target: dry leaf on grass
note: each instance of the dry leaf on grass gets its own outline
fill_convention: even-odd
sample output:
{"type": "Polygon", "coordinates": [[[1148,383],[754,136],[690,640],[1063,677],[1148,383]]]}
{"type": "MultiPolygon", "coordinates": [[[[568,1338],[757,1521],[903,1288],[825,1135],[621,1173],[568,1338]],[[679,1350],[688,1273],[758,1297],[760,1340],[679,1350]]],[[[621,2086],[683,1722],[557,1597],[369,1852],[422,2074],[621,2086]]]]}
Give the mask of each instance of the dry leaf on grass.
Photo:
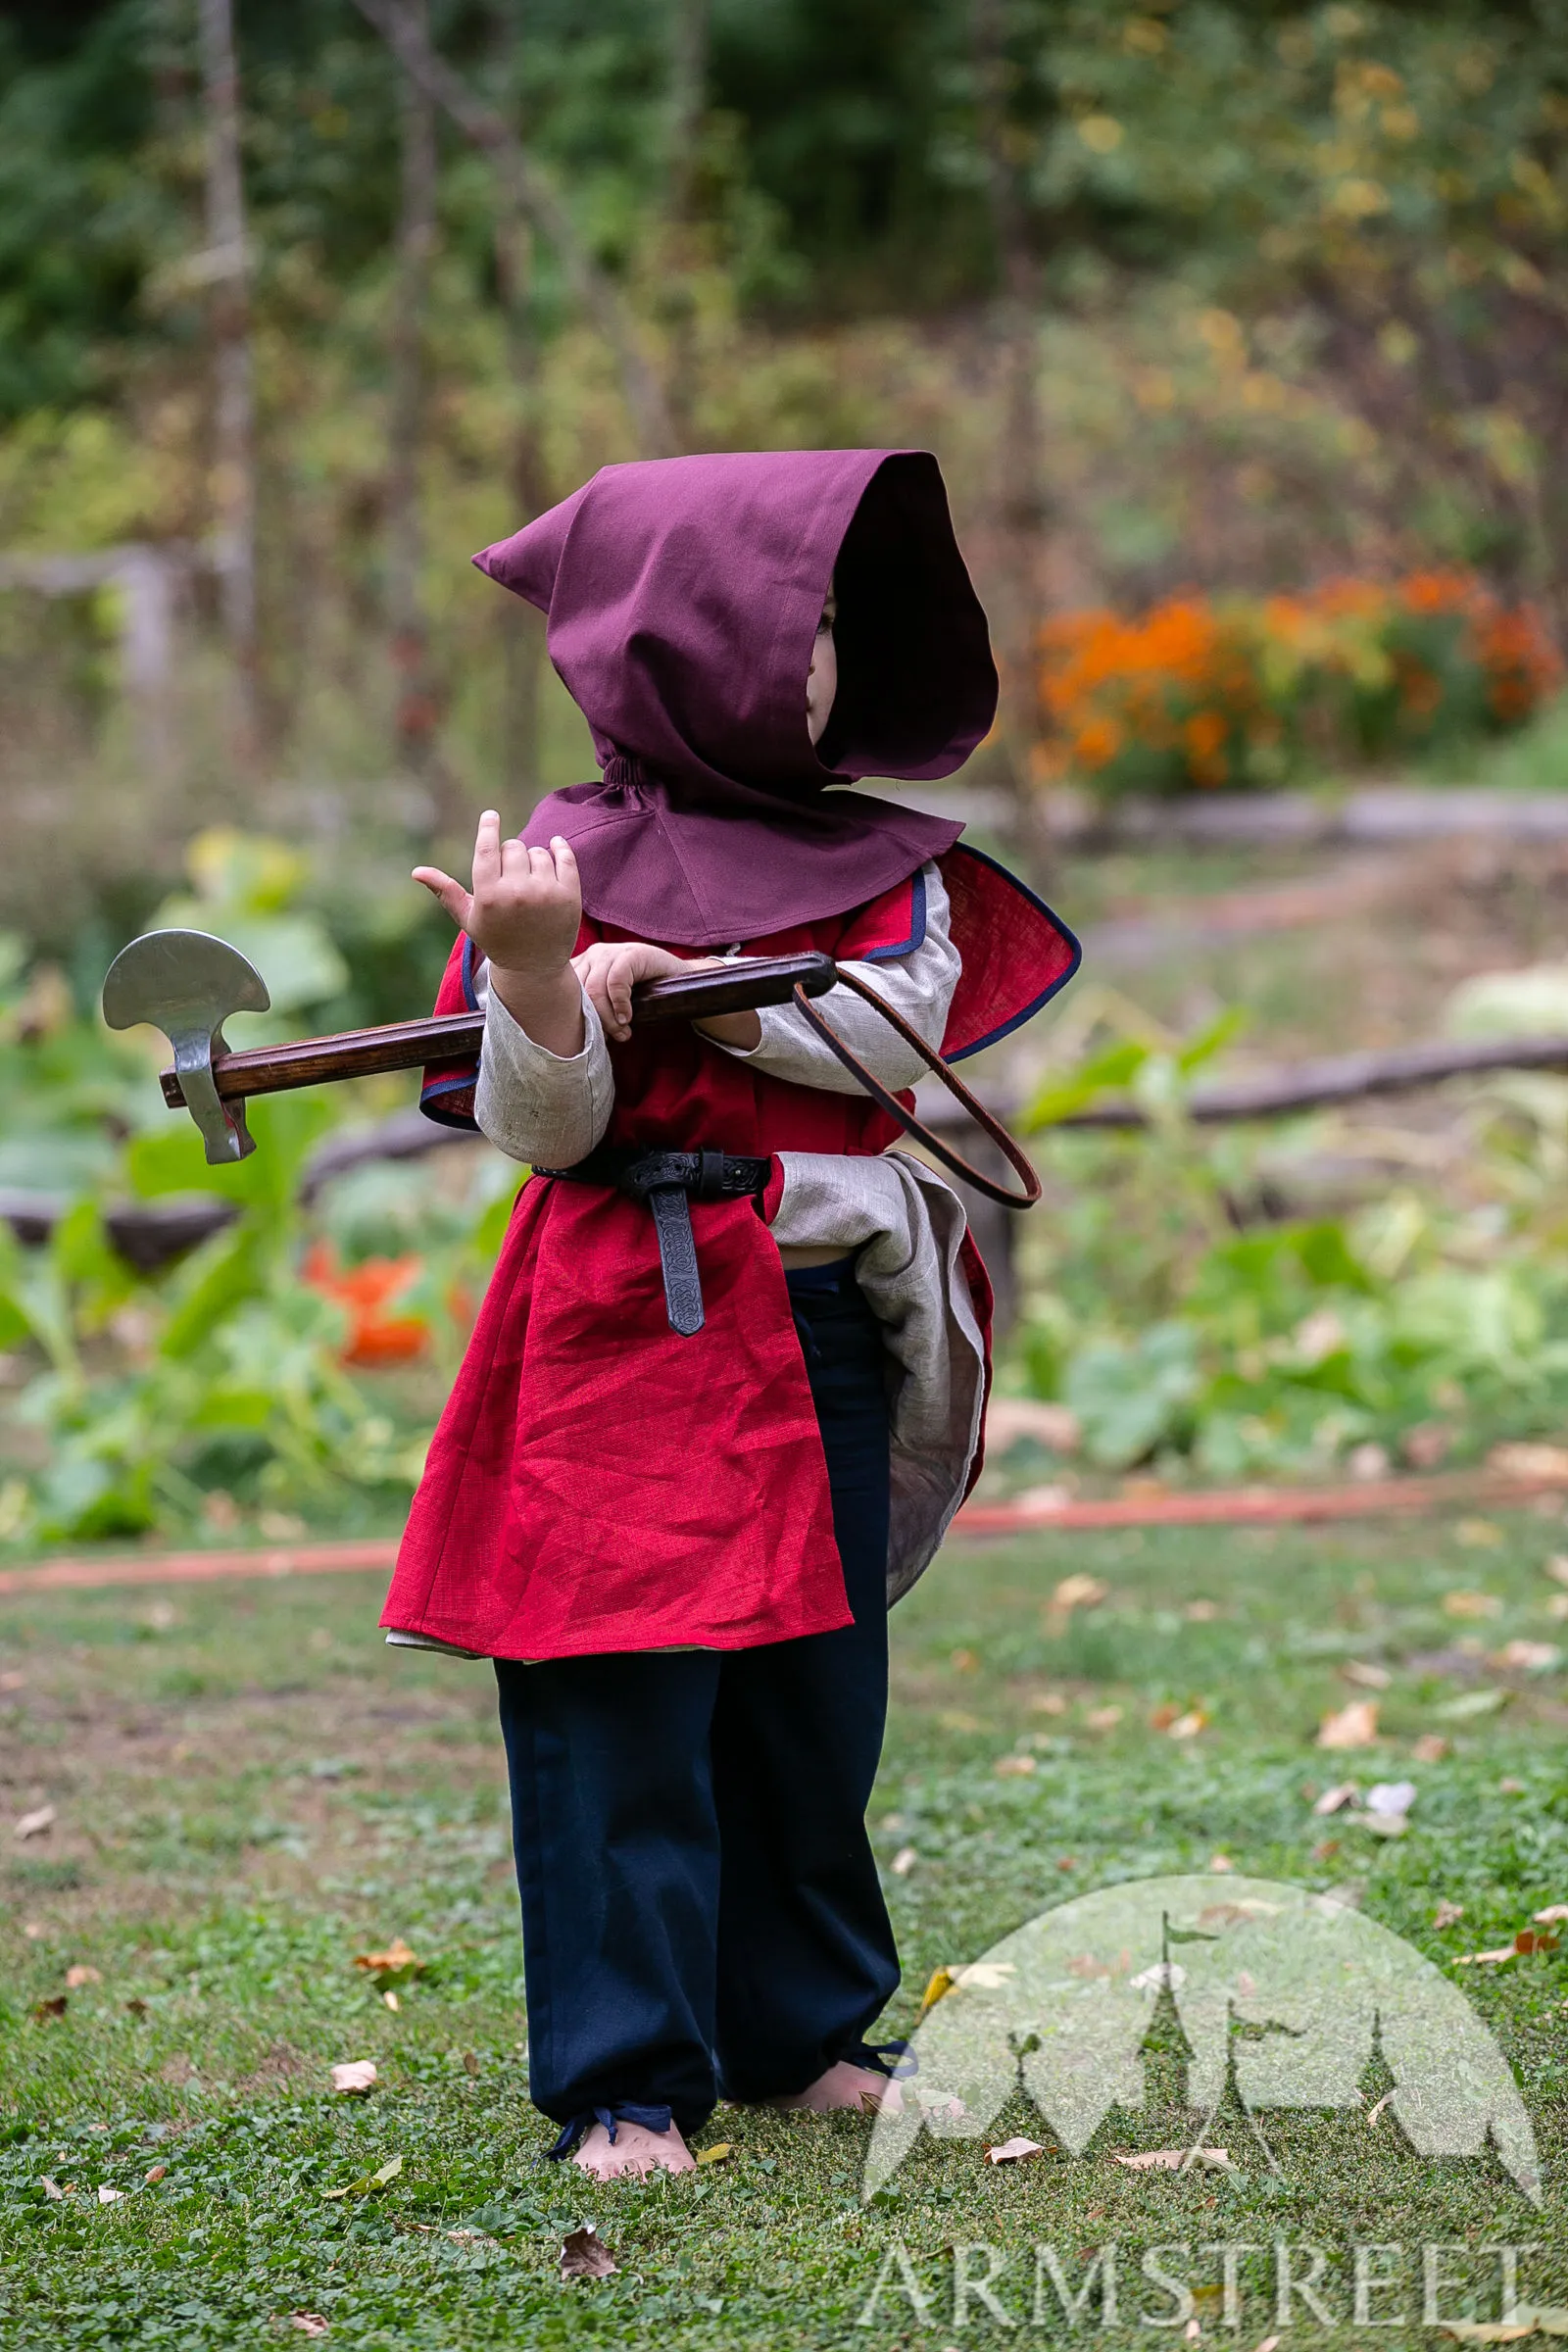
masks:
{"type": "Polygon", "coordinates": [[[958,1971],[944,1965],[933,1971],[927,1983],[922,1999],[919,2014],[921,2018],[953,1989],[958,1971]]]}
{"type": "Polygon", "coordinates": [[[1210,1857],[1208,1869],[1211,1874],[1222,1875],[1232,1873],[1237,1869],[1234,1861],[1226,1854],[1219,1852],[1210,1857]]]}
{"type": "Polygon", "coordinates": [[[892,1875],[903,1878],[909,1874],[918,1858],[917,1851],[911,1844],[900,1848],[891,1861],[890,1870],[892,1875]]]}
{"type": "Polygon", "coordinates": [[[97,2196],[100,2205],[107,2205],[113,2202],[122,2200],[127,2192],[105,2184],[98,2187],[97,2196]]]}
{"type": "Polygon", "coordinates": [[[615,2273],[617,2265],[591,2224],[570,2232],[564,2238],[560,2256],[560,2276],[564,2280],[606,2278],[615,2273]]]}
{"type": "Polygon", "coordinates": [[[711,2144],[698,2151],[696,2160],[699,2167],[722,2163],[728,2160],[734,2153],[733,2143],[721,2142],[711,2144]]]}
{"type": "Polygon", "coordinates": [[[1190,1709],[1181,1714],[1166,1727],[1168,1738],[1180,1741],[1195,1738],[1207,1727],[1210,1719],[1202,1709],[1190,1709]]]}
{"type": "Polygon", "coordinates": [[[51,1804],[46,1803],[21,1816],[14,1824],[13,1835],[21,1841],[49,1833],[58,1818],[56,1808],[51,1804]]]}
{"type": "Polygon", "coordinates": [[[1389,2103],[1396,2093],[1392,2087],[1378,2099],[1366,2117],[1366,2124],[1369,2129],[1377,2125],[1389,2103]]]}
{"type": "Polygon", "coordinates": [[[1486,1964],[1500,1965],[1517,1957],[1554,1951],[1558,1946],[1560,1939],[1557,1934],[1536,1927],[1518,1930],[1510,1945],[1455,1958],[1455,1965],[1486,1964]]]}
{"type": "Polygon", "coordinates": [[[1419,1736],[1412,1744],[1411,1754],[1414,1760],[1425,1763],[1442,1762],[1449,1752],[1450,1742],[1441,1734],[1427,1733],[1419,1736]]]}
{"type": "Polygon", "coordinates": [[[385,1950],[354,1954],[353,1966],[358,1970],[374,1976],[378,1980],[404,1979],[424,1971],[428,1963],[416,1956],[401,1937],[396,1937],[385,1950]]]}
{"type": "Polygon", "coordinates": [[[1016,1974],[1016,1964],[1011,1962],[997,1962],[979,1961],[955,1967],[950,1971],[954,1984],[973,1989],[994,1990],[1005,1988],[1016,1974]]]}
{"type": "Polygon", "coordinates": [[[1106,1733],[1116,1728],[1123,1719],[1123,1709],[1120,1705],[1108,1704],[1089,1711],[1084,1718],[1085,1728],[1096,1733],[1106,1733]]]}
{"type": "Polygon", "coordinates": [[[1095,1607],[1109,1597],[1109,1587],[1102,1580],[1084,1573],[1075,1573],[1060,1580],[1054,1591],[1050,1605],[1054,1610],[1068,1612],[1079,1607],[1095,1607]]]}
{"type": "Polygon", "coordinates": [[[1444,1930],[1458,1923],[1464,1917],[1464,1905],[1442,1897],[1434,1915],[1433,1924],[1435,1929],[1444,1930]]]}
{"type": "Polygon", "coordinates": [[[144,2184],[153,2185],[167,2177],[168,2168],[166,2164],[158,2163],[149,2168],[144,2175],[144,2184]]]}
{"type": "Polygon", "coordinates": [[[1548,1672],[1560,1663],[1562,1652],[1559,1645],[1516,1638],[1489,1657],[1488,1663],[1495,1668],[1536,1674],[1548,1672]]]}
{"type": "Polygon", "coordinates": [[[30,2014],[35,2023],[42,2025],[61,2020],[68,2010],[68,1996],[64,1993],[43,1998],[33,2004],[30,2014]]]}
{"type": "Polygon", "coordinates": [[[67,1970],[65,1982],[69,1989],[77,1989],[102,1983],[102,1974],[95,1968],[86,1964],[74,1964],[67,1970]]]}
{"type": "Polygon", "coordinates": [[[1197,1598],[1184,1605],[1182,1613],[1187,1622],[1198,1623],[1214,1622],[1222,1617],[1224,1613],[1219,1603],[1205,1598],[1197,1598]]]}
{"type": "Polygon", "coordinates": [[[1357,1783],[1346,1782],[1334,1786],[1324,1791],[1315,1801],[1312,1808],[1315,1816],[1329,1816],[1355,1802],[1359,1794],[1357,1783]]]}
{"type": "Polygon", "coordinates": [[[1128,2169],[1178,2171],[1189,2163],[1209,2170],[1235,2170],[1226,2148],[1200,2147],[1195,2150],[1183,2149],[1167,2149],[1130,2154],[1115,2154],[1114,2160],[1128,2169]]]}
{"type": "Polygon", "coordinates": [[[324,2200],[329,2201],[369,2194],[388,2184],[402,2174],[403,2158],[399,2155],[388,2160],[372,2173],[364,2176],[345,2186],[322,2192],[324,2200]]]}
{"type": "Polygon", "coordinates": [[[1568,1554],[1556,1554],[1548,1558],[1544,1564],[1544,1573],[1560,1585],[1568,1587],[1568,1554]]]}
{"type": "Polygon", "coordinates": [[[1316,1744],[1326,1749],[1350,1749],[1374,1744],[1378,1738],[1378,1710],[1375,1701],[1357,1700],[1321,1719],[1316,1744]]]}
{"type": "Polygon", "coordinates": [[[1503,1690],[1488,1688],[1464,1692],[1436,1710],[1442,1719],[1451,1721],[1465,1721],[1500,1711],[1508,1701],[1509,1693],[1503,1690]]]}
{"type": "Polygon", "coordinates": [[[1064,1694],[1055,1690],[1049,1690],[1037,1694],[1030,1699],[1031,1710],[1057,1717],[1066,1712],[1068,1702],[1064,1694]]]}
{"type": "Polygon", "coordinates": [[[329,2333],[329,2323],[323,2315],[308,2312],[297,2312],[290,2315],[290,2324],[295,2330],[312,2337],[323,2337],[329,2333]]]}
{"type": "Polygon", "coordinates": [[[1381,1836],[1401,1836],[1406,1832],[1408,1812],[1417,1795],[1416,1786],[1406,1781],[1390,1784],[1376,1784],[1368,1790],[1365,1809],[1352,1817],[1357,1825],[1381,1836]]]}
{"type": "Polygon", "coordinates": [[[1445,1594],[1442,1603],[1444,1613],[1457,1619],[1478,1620],[1492,1618],[1500,1614],[1503,1605],[1499,1596],[1490,1592],[1468,1590],[1455,1590],[1445,1594]]]}
{"type": "Polygon", "coordinates": [[[1467,2343],[1503,2343],[1521,2340],[1535,2332],[1535,2320],[1532,2316],[1519,2321],[1492,2323],[1454,2321],[1443,2324],[1441,2331],[1451,2339],[1467,2343]]]}
{"type": "Polygon", "coordinates": [[[375,2063],[368,2060],[337,2063],[330,2069],[333,2091],[342,2094],[360,2094],[369,2092],[376,2084],[378,2074],[375,2063]]]}
{"type": "Polygon", "coordinates": [[[1002,2143],[985,2149],[985,2161],[994,2165],[1022,2161],[1045,2153],[1042,2144],[1021,2136],[1014,2136],[1002,2143]]]}
{"type": "Polygon", "coordinates": [[[1568,1904],[1554,1904],[1537,1911],[1532,1916],[1534,1922],[1539,1925],[1549,1925],[1568,1921],[1568,1904]]]}
{"type": "Polygon", "coordinates": [[[1368,1661],[1352,1660],[1344,1664],[1341,1669],[1344,1679],[1358,1687],[1370,1690],[1383,1690],[1391,1686],[1393,1678],[1388,1669],[1368,1661]]]}
{"type": "Polygon", "coordinates": [[[1029,1754],[1011,1754],[998,1758],[994,1766],[994,1771],[998,1777],[1015,1777],[1032,1775],[1038,1770],[1036,1757],[1029,1754]]]}

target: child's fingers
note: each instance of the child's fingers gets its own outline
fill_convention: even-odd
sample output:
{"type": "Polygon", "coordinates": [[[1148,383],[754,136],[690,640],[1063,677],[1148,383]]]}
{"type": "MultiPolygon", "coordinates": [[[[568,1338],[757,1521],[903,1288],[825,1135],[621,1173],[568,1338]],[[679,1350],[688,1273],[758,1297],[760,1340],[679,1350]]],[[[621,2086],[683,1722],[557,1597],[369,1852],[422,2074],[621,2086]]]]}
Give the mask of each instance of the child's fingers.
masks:
{"type": "Polygon", "coordinates": [[[413,869],[413,878],[426,887],[438,901],[458,928],[466,929],[472,903],[471,895],[455,879],[440,869],[425,866],[413,869]]]}
{"type": "Polygon", "coordinates": [[[606,972],[606,989],[618,1035],[629,1035],[632,1022],[632,987],[637,977],[639,958],[633,948],[613,957],[606,972]]]}
{"type": "Polygon", "coordinates": [[[503,870],[500,817],[498,811],[486,808],[479,817],[473,857],[473,883],[475,891],[499,879],[503,870]]]}
{"type": "Polygon", "coordinates": [[[552,838],[550,848],[558,883],[580,897],[580,881],[576,859],[570,844],[564,837],[559,835],[552,838]]]}

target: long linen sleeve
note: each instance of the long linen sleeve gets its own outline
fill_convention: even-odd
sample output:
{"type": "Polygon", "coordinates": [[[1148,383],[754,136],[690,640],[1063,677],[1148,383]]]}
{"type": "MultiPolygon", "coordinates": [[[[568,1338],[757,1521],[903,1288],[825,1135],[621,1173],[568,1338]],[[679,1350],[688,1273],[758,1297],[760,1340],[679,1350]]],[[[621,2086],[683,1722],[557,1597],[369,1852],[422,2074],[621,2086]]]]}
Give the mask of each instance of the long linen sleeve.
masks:
{"type": "Polygon", "coordinates": [[[584,1045],[576,1056],[559,1057],[530,1039],[488,986],[488,969],[480,959],[474,972],[474,987],[486,1016],[474,1103],[475,1121],[488,1140],[513,1158],[531,1165],[565,1168],[588,1154],[602,1141],[610,1122],[614,1093],[610,1055],[597,1010],[583,992],[584,1045]]]}
{"type": "MultiPolygon", "coordinates": [[[[841,967],[861,976],[891,1004],[934,1050],[940,1049],[961,964],[949,931],[949,899],[936,864],[923,867],[926,925],[921,943],[906,955],[873,961],[850,961],[841,967]]],[[[859,1094],[858,1085],[792,1004],[760,1008],[761,1040],[755,1049],[723,1048],[730,1055],[785,1080],[830,1092],[859,1094]]],[[[815,1002],[841,1038],[882,1083],[895,1091],[909,1087],[926,1074],[926,1066],[874,1008],[846,988],[835,988],[815,1002]]]]}

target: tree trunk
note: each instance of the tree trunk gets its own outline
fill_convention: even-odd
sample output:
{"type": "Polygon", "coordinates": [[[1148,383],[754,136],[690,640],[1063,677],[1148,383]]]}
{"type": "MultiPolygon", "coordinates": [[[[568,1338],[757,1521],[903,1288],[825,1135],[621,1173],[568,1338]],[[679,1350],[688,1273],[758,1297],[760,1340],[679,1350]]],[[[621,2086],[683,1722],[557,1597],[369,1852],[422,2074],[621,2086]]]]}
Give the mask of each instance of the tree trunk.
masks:
{"type": "MultiPolygon", "coordinates": [[[[529,314],[533,244],[527,222],[510,208],[496,223],[495,246],[498,286],[506,322],[508,369],[516,410],[510,452],[509,478],[514,528],[534,518],[552,504],[539,430],[538,344],[529,314]]],[[[498,617],[503,633],[503,774],[507,787],[522,808],[530,808],[540,795],[539,683],[543,651],[541,622],[518,599],[503,598],[498,617]]]]}
{"type": "MultiPolygon", "coordinates": [[[[398,74],[401,126],[401,192],[396,281],[391,331],[391,402],[388,467],[388,615],[396,688],[395,726],[396,759],[405,772],[427,778],[433,766],[435,712],[421,577],[423,559],[419,474],[426,412],[425,318],[435,243],[437,160],[433,101],[405,70],[398,74]]],[[[410,0],[409,12],[423,38],[427,30],[426,0],[410,0]]]]}
{"type": "Polygon", "coordinates": [[[235,750],[242,765],[253,765],[259,751],[259,698],[256,574],[256,497],[254,409],[246,225],[240,152],[238,87],[231,0],[199,0],[199,29],[206,117],[206,266],[214,288],[211,312],[214,363],[212,507],[216,523],[223,624],[232,663],[235,750]]]}
{"type": "Polygon", "coordinates": [[[1014,800],[1016,837],[1037,880],[1045,880],[1052,853],[1042,804],[1031,774],[1031,756],[1039,734],[1035,645],[1045,607],[1042,573],[1047,506],[1043,485],[1043,433],[1038,385],[1038,276],[1023,195],[1009,150],[1005,0],[971,0],[970,24],[976,78],[977,118],[1001,281],[994,312],[999,392],[998,478],[994,506],[997,552],[996,639],[1002,681],[999,727],[1006,782],[1014,800]]]}
{"type": "Polygon", "coordinates": [[[354,5],[382,35],[410,75],[471,142],[490,158],[517,210],[553,244],[572,296],[602,333],[614,360],[640,456],[670,455],[672,436],[662,390],[643,355],[617,288],[599,264],[552,181],[495,109],[479,98],[432,48],[420,24],[401,0],[354,0],[354,5]]]}
{"type": "Polygon", "coordinates": [[[709,0],[674,0],[669,62],[669,105],[667,204],[669,268],[663,301],[671,334],[667,396],[673,432],[681,449],[694,447],[698,386],[698,318],[693,279],[700,264],[699,184],[700,144],[706,104],[709,35],[709,0]]]}

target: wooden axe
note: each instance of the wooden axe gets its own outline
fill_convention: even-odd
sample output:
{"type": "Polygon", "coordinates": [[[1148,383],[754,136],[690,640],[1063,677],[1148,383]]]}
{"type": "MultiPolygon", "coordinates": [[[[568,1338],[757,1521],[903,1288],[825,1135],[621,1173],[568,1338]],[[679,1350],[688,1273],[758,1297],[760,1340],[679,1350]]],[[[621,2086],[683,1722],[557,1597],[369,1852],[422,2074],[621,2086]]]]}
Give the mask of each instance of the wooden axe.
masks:
{"type": "MultiPolygon", "coordinates": [[[[245,1120],[245,1099],[343,1079],[477,1057],[485,1026],[482,1012],[422,1019],[230,1053],[222,1034],[223,1019],[240,1011],[266,1012],[271,1004],[265,982],[246,957],[225,942],[196,930],[164,929],[145,934],[125,946],[109,969],[103,992],[103,1015],[116,1030],[147,1022],[163,1031],[174,1049],[174,1064],[160,1074],[165,1100],[172,1107],[188,1107],[204,1140],[209,1164],[240,1160],[255,1148],[245,1120]]],[[[813,952],[739,962],[636,985],[631,995],[639,1022],[692,1019],[790,1002],[799,988],[808,999],[825,994],[840,977],[832,957],[813,952]]]]}

